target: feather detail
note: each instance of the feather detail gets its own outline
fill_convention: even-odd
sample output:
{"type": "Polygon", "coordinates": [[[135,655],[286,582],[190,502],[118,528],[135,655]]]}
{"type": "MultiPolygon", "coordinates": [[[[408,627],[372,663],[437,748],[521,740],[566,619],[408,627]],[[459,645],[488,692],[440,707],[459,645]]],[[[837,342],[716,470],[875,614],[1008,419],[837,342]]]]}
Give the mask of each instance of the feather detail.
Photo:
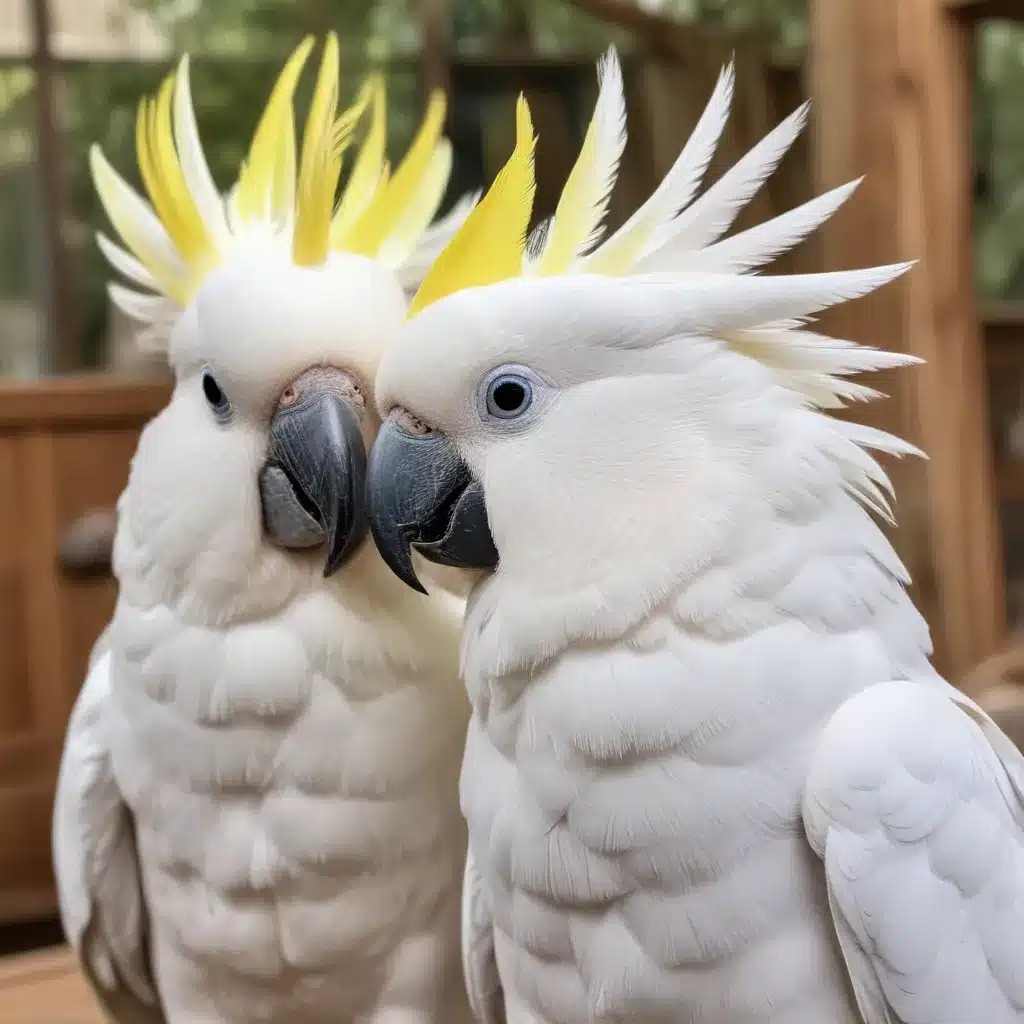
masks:
{"type": "Polygon", "coordinates": [[[524,255],[524,275],[529,265],[535,263],[543,253],[552,222],[552,216],[541,219],[530,232],[527,239],[524,255]]]}
{"type": "Polygon", "coordinates": [[[247,157],[242,166],[231,202],[239,223],[249,220],[266,219],[279,223],[290,221],[294,212],[296,189],[296,146],[293,101],[299,78],[314,44],[313,37],[307,37],[299,45],[286,63],[274,85],[253,137],[247,157]]]}
{"type": "Polygon", "coordinates": [[[427,228],[420,236],[409,255],[395,270],[403,289],[408,293],[415,293],[434,261],[453,236],[461,227],[480,199],[480,191],[465,194],[455,203],[450,211],[427,228]]]}
{"type": "Polygon", "coordinates": [[[447,104],[443,92],[437,90],[431,96],[422,123],[406,154],[388,182],[376,191],[371,201],[344,238],[344,248],[349,251],[373,257],[393,230],[399,219],[413,201],[423,179],[429,172],[443,129],[447,104]]]}
{"type": "Polygon", "coordinates": [[[616,340],[617,348],[647,347],[653,340],[685,334],[724,338],[732,331],[755,329],[768,322],[810,315],[870,293],[909,270],[912,262],[856,270],[799,275],[745,276],[702,274],[637,276],[628,280],[637,289],[635,301],[644,301],[650,322],[644,328],[616,340]]]}
{"type": "Polygon", "coordinates": [[[377,252],[376,259],[385,266],[394,269],[401,265],[408,257],[417,241],[431,222],[443,198],[449,180],[453,158],[452,146],[448,138],[440,138],[426,172],[421,179],[412,198],[400,215],[391,233],[377,252]]]}
{"type": "Polygon", "coordinates": [[[186,273],[183,294],[174,298],[189,299],[201,279],[217,261],[218,255],[181,166],[175,144],[172,111],[176,77],[172,74],[165,79],[154,99],[145,98],[140,105],[136,125],[136,139],[140,173],[153,207],[185,264],[186,273]]]}
{"type": "Polygon", "coordinates": [[[196,212],[204,227],[209,244],[215,251],[223,251],[229,239],[224,203],[211,173],[200,140],[191,93],[189,55],[185,54],[181,59],[175,81],[173,104],[173,118],[174,140],[185,186],[192,199],[196,212]]]}
{"type": "Polygon", "coordinates": [[[772,219],[707,247],[694,250],[685,249],[672,240],[639,260],[635,268],[638,273],[663,271],[741,274],[770,262],[780,255],[791,250],[825,222],[843,205],[860,183],[862,178],[834,189],[772,219]]]}
{"type": "Polygon", "coordinates": [[[598,65],[599,95],[579,155],[562,191],[540,257],[527,262],[540,277],[562,273],[600,241],[611,195],[626,141],[626,113],[621,69],[614,49],[610,48],[598,65]]]}
{"type": "Polygon", "coordinates": [[[91,173],[97,193],[111,223],[125,244],[158,282],[162,290],[171,297],[184,302],[187,270],[180,254],[152,207],[136,193],[110,165],[99,146],[94,144],[89,151],[91,173]]]}
{"type": "Polygon", "coordinates": [[[422,234],[417,245],[417,254],[421,247],[437,246],[438,253],[451,237],[456,233],[480,200],[482,193],[481,189],[460,196],[449,212],[429,226],[422,234]]]}
{"type": "Polygon", "coordinates": [[[156,279],[145,266],[129,253],[112,241],[101,232],[97,232],[96,237],[97,245],[111,267],[133,282],[153,291],[159,291],[160,285],[156,279]]]}
{"type": "Polygon", "coordinates": [[[339,81],[339,51],[337,34],[328,33],[313,96],[304,129],[300,166],[298,174],[296,212],[292,251],[293,261],[300,266],[316,266],[324,262],[328,254],[330,226],[341,165],[342,150],[336,140],[335,129],[339,81]]]}
{"type": "Polygon", "coordinates": [[[699,187],[713,156],[728,119],[734,84],[734,66],[731,61],[721,72],[712,95],[697,124],[676,161],[652,195],[622,226],[596,250],[581,261],[581,270],[594,273],[625,274],[649,248],[659,229],[689,203],[699,187]]]}
{"type": "Polygon", "coordinates": [[[721,336],[731,347],[742,350],[758,360],[780,368],[826,373],[837,377],[914,365],[922,361],[916,357],[860,345],[797,328],[788,330],[772,329],[759,329],[730,332],[722,332],[721,336]]]}
{"type": "Polygon", "coordinates": [[[519,95],[516,112],[516,143],[513,153],[500,171],[486,194],[475,207],[434,263],[410,305],[410,316],[446,295],[464,288],[484,285],[520,275],[536,186],[534,164],[535,135],[525,96],[519,95]]]}
{"type": "Polygon", "coordinates": [[[108,293],[114,305],[132,319],[148,324],[167,323],[173,321],[182,309],[173,301],[164,296],[144,294],[116,284],[109,284],[108,293]]]}
{"type": "Polygon", "coordinates": [[[370,127],[358,153],[332,221],[331,232],[331,245],[335,248],[343,248],[346,234],[368,206],[378,189],[383,186],[387,179],[385,152],[386,144],[386,90],[383,78],[379,75],[374,75],[364,83],[363,89],[366,100],[371,104],[371,120],[370,127]]]}
{"type": "Polygon", "coordinates": [[[643,254],[672,245],[694,250],[708,246],[728,230],[740,212],[754,196],[775,170],[805,126],[810,107],[810,103],[804,103],[757,144],[694,202],[658,231],[643,254]]]}

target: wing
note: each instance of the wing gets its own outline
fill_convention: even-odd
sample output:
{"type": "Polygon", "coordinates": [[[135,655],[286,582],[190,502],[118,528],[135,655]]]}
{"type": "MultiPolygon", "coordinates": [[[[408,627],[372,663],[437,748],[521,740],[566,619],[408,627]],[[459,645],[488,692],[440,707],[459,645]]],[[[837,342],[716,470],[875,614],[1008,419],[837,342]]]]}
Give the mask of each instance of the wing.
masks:
{"type": "Polygon", "coordinates": [[[462,952],[464,976],[471,1008],[475,1019],[480,1024],[505,1024],[504,1001],[496,962],[491,912],[482,876],[477,871],[471,850],[468,854],[464,875],[462,906],[462,952]]]}
{"type": "Polygon", "coordinates": [[[831,910],[864,1024],[1006,1024],[1024,1021],[1024,772],[1024,757],[975,704],[947,685],[891,682],[877,685],[848,700],[828,723],[814,755],[804,795],[804,824],[810,844],[823,860],[831,910]]]}
{"type": "Polygon", "coordinates": [[[149,968],[147,952],[148,921],[140,877],[131,815],[121,796],[112,773],[105,731],[110,699],[110,655],[105,650],[94,659],[71,716],[58,779],[53,822],[53,855],[62,923],[67,936],[100,999],[117,1022],[163,1022],[149,968]]]}

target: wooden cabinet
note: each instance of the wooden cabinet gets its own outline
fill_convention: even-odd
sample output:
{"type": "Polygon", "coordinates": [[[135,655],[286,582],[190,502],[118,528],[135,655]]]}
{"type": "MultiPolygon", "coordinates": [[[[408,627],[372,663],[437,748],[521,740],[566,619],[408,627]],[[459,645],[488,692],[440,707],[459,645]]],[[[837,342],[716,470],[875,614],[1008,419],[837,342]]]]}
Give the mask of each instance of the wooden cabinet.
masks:
{"type": "Polygon", "coordinates": [[[99,375],[21,383],[0,382],[0,923],[49,914],[55,907],[50,850],[50,819],[53,791],[67,719],[82,681],[92,643],[112,613],[116,591],[113,580],[69,580],[58,571],[57,554],[61,534],[85,511],[113,504],[124,487],[140,429],[166,402],[170,391],[165,383],[99,375]]]}

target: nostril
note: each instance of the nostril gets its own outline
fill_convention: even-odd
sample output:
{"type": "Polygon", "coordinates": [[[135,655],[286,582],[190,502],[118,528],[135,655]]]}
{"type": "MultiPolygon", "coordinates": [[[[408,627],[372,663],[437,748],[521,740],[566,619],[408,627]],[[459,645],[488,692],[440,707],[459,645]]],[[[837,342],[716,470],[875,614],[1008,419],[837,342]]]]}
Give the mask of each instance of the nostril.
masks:
{"type": "Polygon", "coordinates": [[[430,427],[416,416],[405,409],[400,407],[395,407],[391,412],[391,417],[396,424],[398,426],[407,433],[417,436],[423,436],[431,432],[430,427]]]}
{"type": "Polygon", "coordinates": [[[279,401],[280,405],[285,407],[293,405],[298,400],[299,394],[298,388],[293,384],[287,387],[282,394],[279,401]]]}

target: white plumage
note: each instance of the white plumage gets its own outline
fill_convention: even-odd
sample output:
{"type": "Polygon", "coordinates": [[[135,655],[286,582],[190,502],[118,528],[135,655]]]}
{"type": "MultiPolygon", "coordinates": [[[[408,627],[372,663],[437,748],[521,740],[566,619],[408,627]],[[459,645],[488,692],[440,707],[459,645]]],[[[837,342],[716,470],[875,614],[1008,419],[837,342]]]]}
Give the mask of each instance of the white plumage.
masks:
{"type": "MultiPolygon", "coordinates": [[[[324,179],[324,219],[304,227],[325,258],[297,265],[290,221],[247,221],[241,234],[231,234],[196,138],[184,62],[176,83],[176,149],[162,148],[166,181],[184,180],[190,195],[162,214],[177,226],[177,244],[151,209],[94,153],[98,185],[129,253],[105,238],[99,243],[115,269],[152,294],[111,286],[118,304],[149,326],[152,342],[164,346],[176,380],[170,403],[143,431],[119,509],[113,563],[120,589],[114,617],[98,643],[66,737],[54,814],[54,859],[64,928],[99,997],[119,1024],[322,1024],[466,1024],[470,1011],[459,968],[460,907],[466,836],[458,805],[457,778],[469,707],[456,673],[461,601],[443,591],[428,600],[412,594],[391,577],[370,543],[359,545],[365,452],[380,426],[371,402],[378,356],[406,317],[406,300],[391,265],[328,246],[334,182],[324,179]],[[326,552],[338,549],[340,571],[325,579],[326,552]],[[202,223],[184,230],[192,206],[202,223]]],[[[417,216],[392,225],[407,254],[426,225],[449,170],[445,146],[414,202],[417,216]]],[[[294,165],[266,192],[298,210],[294,165]]],[[[291,97],[273,111],[291,144],[291,97]]],[[[433,244],[469,212],[465,203],[432,234],[433,244]]]]}
{"type": "MultiPolygon", "coordinates": [[[[1024,911],[1024,758],[988,718],[933,671],[927,626],[906,595],[907,573],[871,515],[889,516],[889,480],[872,453],[916,454],[898,438],[827,415],[829,410],[875,394],[848,376],[915,360],[823,337],[807,327],[815,312],[872,291],[906,271],[906,265],[799,276],[747,274],[825,219],[852,190],[850,185],[725,242],[717,241],[795,137],[807,114],[803,107],[695,203],[650,215],[642,245],[613,237],[562,276],[517,278],[441,297],[407,324],[382,360],[377,380],[379,408],[413,417],[482,490],[498,564],[469,597],[461,662],[473,709],[462,773],[462,806],[469,825],[475,913],[465,915],[464,966],[481,1019],[497,971],[510,1024],[1007,1024],[1024,1020],[1024,963],[1018,950],[1024,911]],[[498,407],[493,382],[515,382],[520,398],[498,407]]],[[[718,138],[732,77],[727,70],[698,131],[702,139],[718,138]]],[[[698,180],[711,154],[703,140],[672,174],[680,184],[698,180]]],[[[386,428],[395,446],[403,419],[386,428]]],[[[384,496],[406,484],[378,482],[384,496]]]]}

